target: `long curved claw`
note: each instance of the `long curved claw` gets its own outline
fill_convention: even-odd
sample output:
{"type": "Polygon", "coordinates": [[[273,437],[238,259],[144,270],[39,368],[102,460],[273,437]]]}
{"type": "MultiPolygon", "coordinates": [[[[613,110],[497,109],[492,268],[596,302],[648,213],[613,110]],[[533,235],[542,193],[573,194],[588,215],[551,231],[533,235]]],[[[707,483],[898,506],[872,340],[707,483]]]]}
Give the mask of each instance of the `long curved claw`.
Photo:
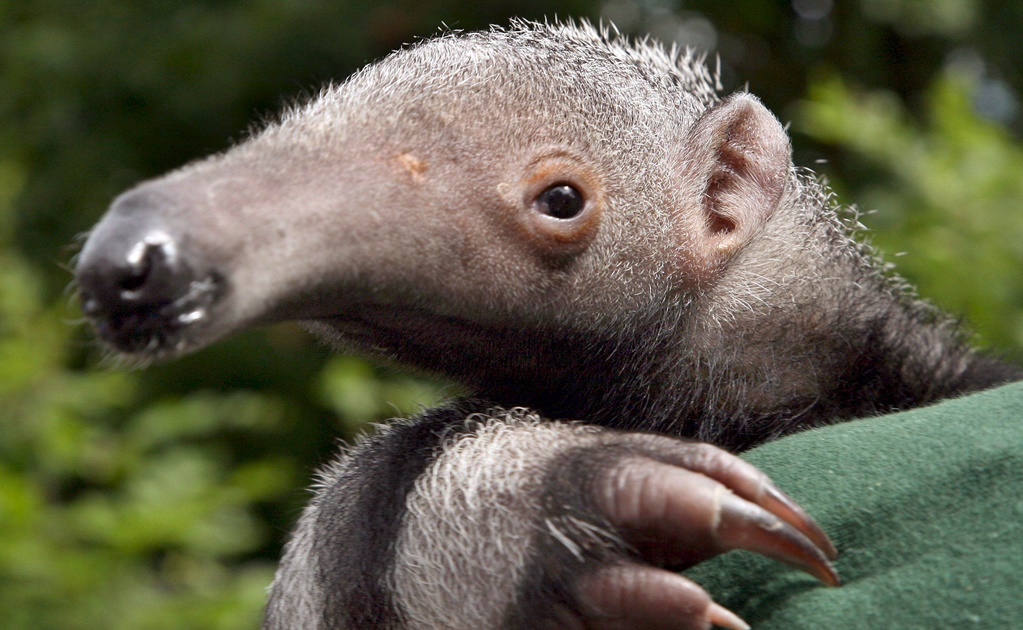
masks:
{"type": "MultiPolygon", "coordinates": [[[[602,498],[604,511],[647,560],[663,566],[687,566],[732,549],[744,549],[765,555],[805,571],[829,585],[838,585],[840,581],[828,558],[827,551],[816,544],[803,530],[805,523],[791,524],[781,516],[793,517],[791,508],[774,493],[748,492],[748,487],[739,490],[765,502],[766,508],[733,492],[731,487],[705,474],[645,457],[637,456],[623,460],[609,475],[602,498]],[[777,515],[770,507],[782,513],[777,515]]],[[[754,479],[759,482],[763,474],[751,466],[758,476],[751,478],[741,469],[742,486],[754,479]]],[[[719,477],[731,477],[736,474],[734,468],[719,477]]],[[[720,451],[726,456],[723,461],[734,457],[720,451]]]]}
{"type": "Polygon", "coordinates": [[[719,486],[718,491],[721,495],[719,505],[719,519],[716,530],[721,546],[730,549],[740,548],[759,553],[795,567],[813,575],[829,586],[840,586],[840,580],[826,553],[801,532],[774,514],[757,505],[730,493],[724,486],[719,486]]]}
{"type": "Polygon", "coordinates": [[[621,565],[606,568],[584,578],[580,585],[581,598],[590,611],[582,626],[588,630],[641,630],[645,629],[670,630],[703,630],[715,625],[736,630],[749,630],[749,626],[735,614],[711,600],[710,596],[699,586],[687,578],[676,573],[636,563],[628,562],[621,565]]]}
{"type": "Polygon", "coordinates": [[[793,526],[819,548],[830,561],[838,557],[837,549],[821,528],[807,512],[773,483],[767,475],[751,464],[721,449],[705,443],[683,442],[652,435],[634,436],[633,440],[640,442],[652,456],[665,463],[673,464],[704,475],[719,482],[740,497],[756,504],[793,526]]]}
{"type": "Polygon", "coordinates": [[[817,547],[821,549],[829,560],[835,560],[838,556],[838,551],[832,542],[815,521],[792,499],[775,486],[765,475],[761,494],[754,502],[792,525],[810,539],[817,547]]]}

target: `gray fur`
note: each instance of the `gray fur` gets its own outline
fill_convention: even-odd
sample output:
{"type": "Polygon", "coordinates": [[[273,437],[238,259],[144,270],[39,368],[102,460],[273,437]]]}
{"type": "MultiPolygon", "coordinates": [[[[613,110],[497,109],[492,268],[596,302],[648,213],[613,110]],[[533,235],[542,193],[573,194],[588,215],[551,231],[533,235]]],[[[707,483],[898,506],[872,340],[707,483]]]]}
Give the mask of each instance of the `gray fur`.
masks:
{"type": "Polygon", "coordinates": [[[534,627],[538,621],[583,610],[571,591],[579,574],[631,554],[594,508],[583,479],[575,486],[560,473],[599,475],[622,447],[614,438],[627,429],[700,439],[737,449],[809,427],[923,403],[1021,377],[1019,371],[974,353],[950,319],[919,299],[851,235],[859,228],[853,213],[837,208],[815,175],[791,165],[787,138],[779,122],[750,95],[719,96],[717,81],[698,55],[625,39],[588,25],[515,23],[507,30],[445,35],[395,53],[299,106],[232,150],[142,185],[120,197],[89,239],[78,262],[84,309],[111,345],[151,359],[186,353],[244,327],[271,321],[299,319],[340,346],[458,379],[482,398],[431,411],[362,440],[327,469],[287,548],[272,590],[266,629],[534,627]],[[535,217],[530,186],[548,176],[544,168],[585,188],[591,214],[577,231],[535,217]]]}
{"type": "Polygon", "coordinates": [[[410,629],[425,630],[433,628],[498,628],[515,600],[517,589],[535,552],[533,545],[538,529],[547,525],[539,522],[543,481],[550,462],[559,452],[597,441],[597,428],[548,422],[522,409],[495,416],[473,415],[466,420],[478,428],[440,445],[441,455],[418,481],[408,497],[390,583],[410,629]]]}
{"type": "MultiPolygon", "coordinates": [[[[280,567],[276,574],[271,588],[274,594],[267,606],[263,628],[267,630],[286,630],[300,628],[311,630],[320,630],[326,596],[317,572],[318,568],[313,550],[314,540],[317,534],[315,525],[318,513],[318,503],[314,500],[304,509],[286,546],[280,567]]],[[[334,465],[339,467],[343,465],[340,460],[334,465]]]]}

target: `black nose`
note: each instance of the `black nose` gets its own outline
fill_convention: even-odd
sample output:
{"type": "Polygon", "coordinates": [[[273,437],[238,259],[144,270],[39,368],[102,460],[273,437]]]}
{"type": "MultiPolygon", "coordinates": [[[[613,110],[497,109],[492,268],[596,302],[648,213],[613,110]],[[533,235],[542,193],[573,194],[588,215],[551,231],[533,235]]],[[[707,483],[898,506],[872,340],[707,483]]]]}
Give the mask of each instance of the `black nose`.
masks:
{"type": "Polygon", "coordinates": [[[197,259],[185,252],[168,215],[168,202],[153,194],[137,190],[117,200],[86,242],[76,269],[82,309],[94,324],[101,337],[123,352],[137,352],[158,350],[172,344],[181,329],[204,318],[216,294],[217,284],[212,274],[205,272],[197,259]]]}
{"type": "Polygon", "coordinates": [[[157,309],[173,302],[185,293],[193,279],[191,274],[178,259],[175,243],[162,232],[150,232],[134,241],[120,242],[101,241],[96,245],[101,251],[98,255],[83,259],[78,268],[83,312],[90,316],[100,316],[138,310],[157,309]]]}

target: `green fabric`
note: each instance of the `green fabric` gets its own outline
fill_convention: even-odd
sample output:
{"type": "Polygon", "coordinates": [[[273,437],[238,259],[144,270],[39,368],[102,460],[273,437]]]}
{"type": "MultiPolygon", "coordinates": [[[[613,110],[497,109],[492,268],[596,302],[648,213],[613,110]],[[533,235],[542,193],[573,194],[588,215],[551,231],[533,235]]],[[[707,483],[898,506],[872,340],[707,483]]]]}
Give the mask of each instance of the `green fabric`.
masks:
{"type": "Polygon", "coordinates": [[[828,589],[806,575],[744,551],[731,552],[687,571],[715,600],[740,615],[756,630],[806,628],[1023,628],[1023,384],[1015,384],[908,412],[849,422],[788,437],[750,451],[743,457],[761,468],[818,520],[840,550],[836,566],[845,586],[828,589]]]}

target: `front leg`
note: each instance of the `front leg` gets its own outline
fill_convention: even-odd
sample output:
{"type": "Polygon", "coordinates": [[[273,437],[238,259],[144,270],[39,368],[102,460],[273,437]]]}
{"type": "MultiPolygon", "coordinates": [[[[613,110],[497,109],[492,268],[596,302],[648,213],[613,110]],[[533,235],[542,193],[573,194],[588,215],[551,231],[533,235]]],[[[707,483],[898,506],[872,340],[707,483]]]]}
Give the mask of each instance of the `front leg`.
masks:
{"type": "Polygon", "coordinates": [[[830,583],[838,581],[825,556],[834,554],[829,542],[809,518],[753,467],[713,447],[649,435],[618,433],[587,425],[544,421],[524,410],[471,415],[444,427],[413,424],[389,431],[390,439],[356,451],[353,458],[335,469],[300,525],[274,586],[267,626],[271,628],[617,628],[706,628],[712,623],[743,628],[742,622],[714,603],[701,588],[672,571],[733,548],[748,548],[799,566],[830,583]],[[406,443],[417,428],[436,437],[433,446],[414,448],[402,454],[387,445],[404,435],[406,443]]]}

